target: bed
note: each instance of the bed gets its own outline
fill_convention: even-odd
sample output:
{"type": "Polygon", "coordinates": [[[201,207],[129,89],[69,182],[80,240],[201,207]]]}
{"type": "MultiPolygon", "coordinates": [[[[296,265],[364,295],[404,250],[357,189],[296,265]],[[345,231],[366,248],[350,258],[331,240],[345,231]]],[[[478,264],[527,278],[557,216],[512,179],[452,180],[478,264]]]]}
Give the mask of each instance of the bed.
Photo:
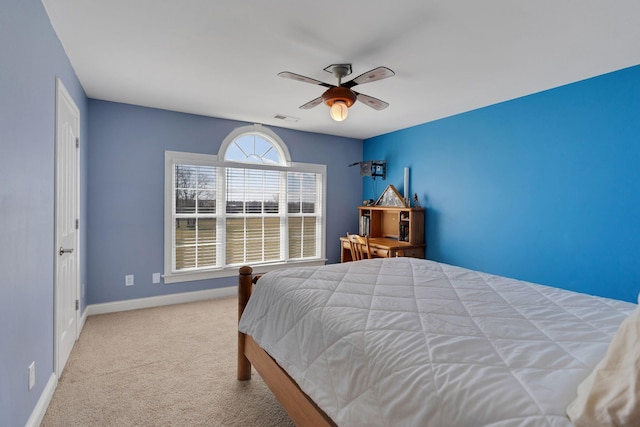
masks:
{"type": "Polygon", "coordinates": [[[602,362],[621,324],[638,311],[635,304],[519,281],[422,259],[408,258],[379,258],[348,263],[272,271],[261,277],[256,288],[250,266],[239,269],[238,380],[250,379],[252,364],[297,425],[304,426],[544,426],[573,426],[566,409],[576,398],[577,390],[602,362]]]}

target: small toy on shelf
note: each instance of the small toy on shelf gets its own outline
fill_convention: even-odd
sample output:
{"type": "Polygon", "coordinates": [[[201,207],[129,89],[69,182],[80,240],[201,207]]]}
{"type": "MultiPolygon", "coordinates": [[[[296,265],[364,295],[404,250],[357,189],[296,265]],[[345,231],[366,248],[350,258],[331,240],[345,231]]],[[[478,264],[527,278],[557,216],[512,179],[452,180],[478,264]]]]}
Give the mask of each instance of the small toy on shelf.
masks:
{"type": "Polygon", "coordinates": [[[421,207],[418,197],[417,193],[414,193],[413,199],[414,207],[421,207]]]}

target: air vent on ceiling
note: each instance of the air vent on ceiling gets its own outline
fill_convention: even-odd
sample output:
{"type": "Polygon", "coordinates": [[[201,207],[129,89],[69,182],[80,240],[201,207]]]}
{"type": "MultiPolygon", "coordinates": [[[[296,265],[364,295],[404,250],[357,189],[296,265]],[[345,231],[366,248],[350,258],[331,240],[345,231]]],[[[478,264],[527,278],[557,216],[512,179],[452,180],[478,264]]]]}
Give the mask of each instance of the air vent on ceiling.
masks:
{"type": "Polygon", "coordinates": [[[274,118],[281,120],[292,122],[297,122],[301,119],[294,117],[281,114],[277,114],[273,116],[275,117],[274,118]]]}

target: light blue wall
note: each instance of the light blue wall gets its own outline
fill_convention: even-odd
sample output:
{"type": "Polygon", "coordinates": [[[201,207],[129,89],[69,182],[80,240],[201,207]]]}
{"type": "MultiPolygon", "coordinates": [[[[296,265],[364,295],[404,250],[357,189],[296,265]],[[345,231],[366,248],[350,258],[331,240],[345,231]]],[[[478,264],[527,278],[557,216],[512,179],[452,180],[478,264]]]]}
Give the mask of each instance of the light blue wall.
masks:
{"type": "MultiPolygon", "coordinates": [[[[167,284],[151,284],[152,272],[163,272],[164,182],[164,150],[217,154],[222,141],[234,129],[249,123],[239,122],[103,101],[89,100],[90,121],[89,180],[88,303],[93,304],[236,285],[236,277],[212,280],[167,284]],[[125,274],[134,274],[135,286],[124,287],[125,274]]],[[[271,127],[286,144],[294,161],[327,164],[327,256],[331,264],[340,260],[338,237],[357,227],[357,207],[361,199],[361,179],[357,169],[347,165],[362,158],[362,141],[271,127]]]]}
{"type": "MultiPolygon", "coordinates": [[[[640,289],[640,65],[613,73],[370,139],[364,141],[364,159],[387,159],[389,177],[387,181],[403,191],[403,167],[410,167],[410,187],[427,207],[427,258],[493,273],[594,294],[634,301],[640,289]]],[[[364,198],[375,198],[385,188],[381,185],[375,195],[368,179],[363,186],[364,198]]]]}
{"type": "MultiPolygon", "coordinates": [[[[39,0],[2,0],[0,19],[0,180],[0,269],[2,276],[0,287],[0,426],[22,426],[27,421],[53,372],[54,181],[55,78],[60,77],[78,106],[82,117],[81,132],[87,129],[87,99],[39,0]],[[32,390],[28,391],[27,368],[32,361],[36,361],[36,383],[32,390]]],[[[85,260],[81,259],[82,283],[86,283],[85,260]]],[[[81,244],[85,243],[83,226],[81,230],[81,244]]],[[[83,196],[82,220],[86,213],[83,196]]],[[[86,168],[81,173],[86,178],[86,168]]]]}

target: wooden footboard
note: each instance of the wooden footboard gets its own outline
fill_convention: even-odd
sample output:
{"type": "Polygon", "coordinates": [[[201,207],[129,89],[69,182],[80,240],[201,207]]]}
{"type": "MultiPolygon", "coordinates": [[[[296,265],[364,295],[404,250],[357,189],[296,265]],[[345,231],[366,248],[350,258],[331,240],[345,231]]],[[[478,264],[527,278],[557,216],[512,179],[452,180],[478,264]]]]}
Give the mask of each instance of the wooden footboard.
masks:
{"type": "MultiPolygon", "coordinates": [[[[238,363],[237,376],[238,380],[249,380],[251,376],[251,366],[253,365],[292,420],[298,426],[336,426],[332,419],[325,414],[299,387],[295,381],[255,342],[253,338],[238,331],[238,363]]],[[[256,279],[253,278],[253,271],[251,267],[245,266],[239,269],[238,312],[238,320],[239,320],[250,298],[256,279]]]]}

